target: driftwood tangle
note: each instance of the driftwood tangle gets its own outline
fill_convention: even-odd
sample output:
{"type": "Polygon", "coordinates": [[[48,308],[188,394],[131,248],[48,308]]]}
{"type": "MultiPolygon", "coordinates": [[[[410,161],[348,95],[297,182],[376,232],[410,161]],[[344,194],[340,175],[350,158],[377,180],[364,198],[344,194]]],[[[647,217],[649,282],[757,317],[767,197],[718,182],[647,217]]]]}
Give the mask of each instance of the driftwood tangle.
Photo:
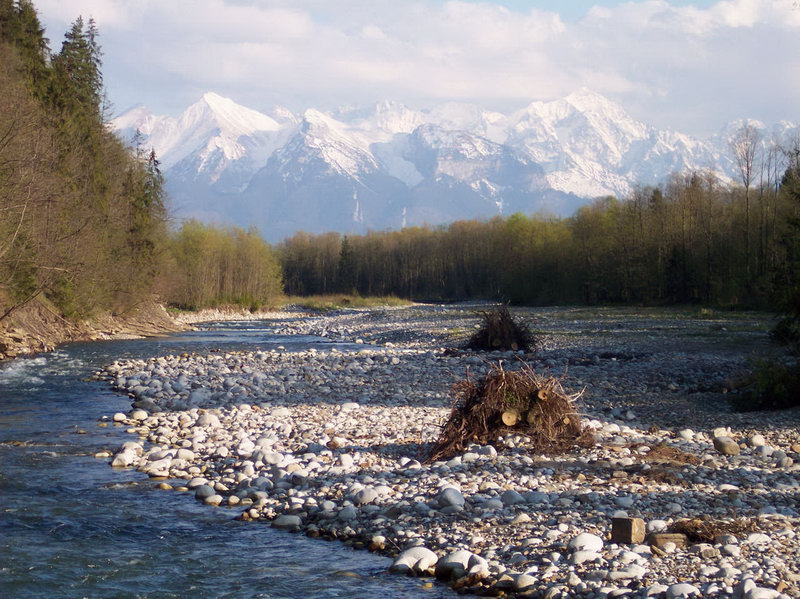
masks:
{"type": "Polygon", "coordinates": [[[580,394],[570,395],[566,394],[557,378],[539,376],[527,364],[516,370],[505,370],[499,361],[482,380],[468,378],[452,387],[457,400],[448,419],[443,426],[439,437],[432,447],[426,459],[427,463],[449,458],[465,450],[469,443],[489,444],[497,442],[500,436],[506,433],[517,433],[527,437],[529,447],[535,451],[563,450],[585,434],[574,403],[580,394]]]}
{"type": "Polygon", "coordinates": [[[528,326],[523,322],[511,316],[507,306],[503,305],[488,311],[480,312],[483,321],[480,327],[466,343],[466,348],[479,351],[516,351],[521,350],[527,352],[535,350],[536,341],[528,326]]]}

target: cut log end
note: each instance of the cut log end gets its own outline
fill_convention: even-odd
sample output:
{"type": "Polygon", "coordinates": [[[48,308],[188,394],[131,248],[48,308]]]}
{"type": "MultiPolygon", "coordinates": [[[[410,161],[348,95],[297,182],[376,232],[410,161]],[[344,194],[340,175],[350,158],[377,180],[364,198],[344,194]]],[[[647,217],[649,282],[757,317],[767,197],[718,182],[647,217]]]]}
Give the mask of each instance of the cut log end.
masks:
{"type": "Polygon", "coordinates": [[[514,426],[518,423],[520,419],[520,415],[518,411],[514,410],[507,410],[502,413],[501,417],[502,421],[505,425],[510,427],[514,426]]]}

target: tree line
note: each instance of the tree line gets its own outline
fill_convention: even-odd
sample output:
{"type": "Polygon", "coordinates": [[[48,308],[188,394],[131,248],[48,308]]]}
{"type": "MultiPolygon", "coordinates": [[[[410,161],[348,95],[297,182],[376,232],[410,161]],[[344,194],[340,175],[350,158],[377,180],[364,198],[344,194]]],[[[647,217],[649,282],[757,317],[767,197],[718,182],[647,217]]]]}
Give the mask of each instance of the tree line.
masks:
{"type": "Polygon", "coordinates": [[[365,295],[390,295],[423,300],[450,300],[482,298],[528,304],[579,303],[638,303],[661,304],[690,303],[760,307],[775,306],[798,287],[798,262],[800,258],[800,144],[795,139],[781,144],[764,142],[749,124],[731,141],[731,151],[740,166],[742,181],[723,183],[714,174],[697,172],[673,176],[663,185],[638,187],[626,198],[604,197],[582,208],[569,218],[517,214],[487,221],[463,221],[440,227],[419,227],[355,236],[297,234],[280,244],[279,250],[287,292],[300,295],[351,291],[365,295]]]}

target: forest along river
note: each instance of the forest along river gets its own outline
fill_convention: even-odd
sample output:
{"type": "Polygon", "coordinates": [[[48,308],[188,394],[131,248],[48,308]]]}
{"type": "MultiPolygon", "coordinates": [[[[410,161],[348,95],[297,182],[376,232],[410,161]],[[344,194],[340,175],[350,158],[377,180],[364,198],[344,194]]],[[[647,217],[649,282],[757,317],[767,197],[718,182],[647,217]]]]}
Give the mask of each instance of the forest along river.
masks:
{"type": "Polygon", "coordinates": [[[157,491],[154,482],[136,471],[111,469],[109,460],[92,457],[99,451],[116,448],[131,437],[123,427],[98,427],[100,417],[130,410],[130,399],[110,392],[106,383],[89,380],[94,372],[114,360],[190,352],[249,350],[282,345],[289,351],[332,344],[319,337],[273,335],[265,322],[216,323],[207,329],[166,338],[69,344],[48,355],[18,359],[0,366],[0,597],[185,597],[190,593],[204,597],[315,598],[360,597],[436,598],[456,596],[446,588],[423,589],[419,580],[386,574],[389,559],[345,546],[272,529],[264,524],[233,521],[236,511],[200,505],[191,495],[157,491]]]}

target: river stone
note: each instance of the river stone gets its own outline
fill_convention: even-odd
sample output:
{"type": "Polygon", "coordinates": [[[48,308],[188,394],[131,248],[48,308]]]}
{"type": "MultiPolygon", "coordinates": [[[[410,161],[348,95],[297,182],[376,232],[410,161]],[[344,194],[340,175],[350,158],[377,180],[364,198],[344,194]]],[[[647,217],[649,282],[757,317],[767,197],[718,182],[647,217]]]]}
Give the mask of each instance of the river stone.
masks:
{"type": "Polygon", "coordinates": [[[771,543],[772,539],[767,535],[763,533],[750,533],[745,540],[744,543],[752,545],[766,545],[771,543]]]}
{"type": "Polygon", "coordinates": [[[599,536],[589,533],[582,533],[571,539],[568,545],[568,549],[575,551],[588,551],[597,552],[603,549],[603,541],[599,536]]]}
{"type": "Polygon", "coordinates": [[[407,549],[399,554],[390,568],[391,572],[411,574],[414,573],[419,574],[424,572],[435,566],[438,561],[437,555],[432,551],[423,546],[418,546],[407,549]]]}
{"type": "Polygon", "coordinates": [[[577,550],[572,553],[569,558],[569,562],[572,564],[579,564],[587,562],[593,562],[598,560],[601,558],[601,554],[597,551],[589,550],[577,550]]]}
{"type": "Polygon", "coordinates": [[[669,586],[666,592],[666,599],[678,599],[695,596],[700,596],[701,594],[700,590],[693,585],[686,583],[679,583],[669,586]]]}
{"type": "Polygon", "coordinates": [[[121,452],[114,456],[111,463],[112,467],[127,467],[131,465],[136,459],[136,455],[131,451],[126,451],[121,452]]]}
{"type": "Polygon", "coordinates": [[[221,504],[223,500],[223,497],[217,494],[212,495],[204,498],[203,501],[205,504],[210,505],[217,506],[221,504]]]}
{"type": "Polygon", "coordinates": [[[470,551],[464,550],[457,550],[439,559],[436,564],[435,572],[435,576],[442,580],[447,580],[456,579],[464,576],[469,568],[470,560],[473,555],[470,551]]]}
{"type": "Polygon", "coordinates": [[[176,453],[176,458],[188,461],[194,460],[195,456],[194,452],[188,449],[184,448],[179,448],[176,453]]]}
{"type": "Polygon", "coordinates": [[[731,437],[725,436],[718,437],[714,437],[713,442],[714,447],[721,455],[735,456],[740,454],[740,447],[731,437]]]}
{"type": "Polygon", "coordinates": [[[113,421],[116,422],[123,422],[128,419],[127,418],[127,417],[124,413],[118,412],[113,415],[113,421]]]}
{"type": "Polygon", "coordinates": [[[131,415],[131,419],[138,421],[143,421],[147,419],[148,415],[147,411],[141,409],[137,409],[132,411],[131,415]]]}
{"type": "Polygon", "coordinates": [[[524,591],[528,589],[532,588],[538,583],[538,578],[528,574],[523,573],[516,577],[513,584],[513,588],[518,591],[524,591]]]}
{"type": "Polygon", "coordinates": [[[302,519],[297,515],[284,514],[279,516],[272,521],[272,527],[284,530],[294,531],[298,531],[302,524],[302,519]]]}
{"type": "Polygon", "coordinates": [[[357,509],[353,506],[344,506],[339,512],[337,516],[338,519],[344,521],[348,521],[356,519],[358,515],[357,509]]]}
{"type": "Polygon", "coordinates": [[[643,577],[647,570],[643,566],[634,563],[623,569],[618,571],[613,571],[609,573],[609,579],[613,581],[633,579],[639,579],[643,577]]]}
{"type": "Polygon", "coordinates": [[[197,426],[207,427],[214,428],[219,428],[221,424],[218,417],[212,413],[204,412],[198,416],[198,418],[196,422],[197,426]]]}
{"type": "Polygon", "coordinates": [[[751,589],[744,595],[744,599],[776,599],[781,593],[777,590],[759,587],[756,587],[751,589]]]}
{"type": "Polygon", "coordinates": [[[379,497],[379,493],[375,489],[367,487],[357,492],[354,497],[353,502],[357,505],[363,505],[373,503],[379,497]]]}
{"type": "Polygon", "coordinates": [[[195,498],[199,500],[204,500],[208,497],[216,494],[214,488],[207,484],[203,484],[196,487],[195,492],[195,498]]]}
{"type": "Polygon", "coordinates": [[[439,493],[436,498],[440,507],[444,508],[449,506],[462,507],[465,505],[465,499],[460,491],[452,487],[448,487],[439,493]]]}
{"type": "Polygon", "coordinates": [[[527,502],[516,490],[506,490],[501,496],[501,500],[504,506],[513,505],[527,502]]]}

